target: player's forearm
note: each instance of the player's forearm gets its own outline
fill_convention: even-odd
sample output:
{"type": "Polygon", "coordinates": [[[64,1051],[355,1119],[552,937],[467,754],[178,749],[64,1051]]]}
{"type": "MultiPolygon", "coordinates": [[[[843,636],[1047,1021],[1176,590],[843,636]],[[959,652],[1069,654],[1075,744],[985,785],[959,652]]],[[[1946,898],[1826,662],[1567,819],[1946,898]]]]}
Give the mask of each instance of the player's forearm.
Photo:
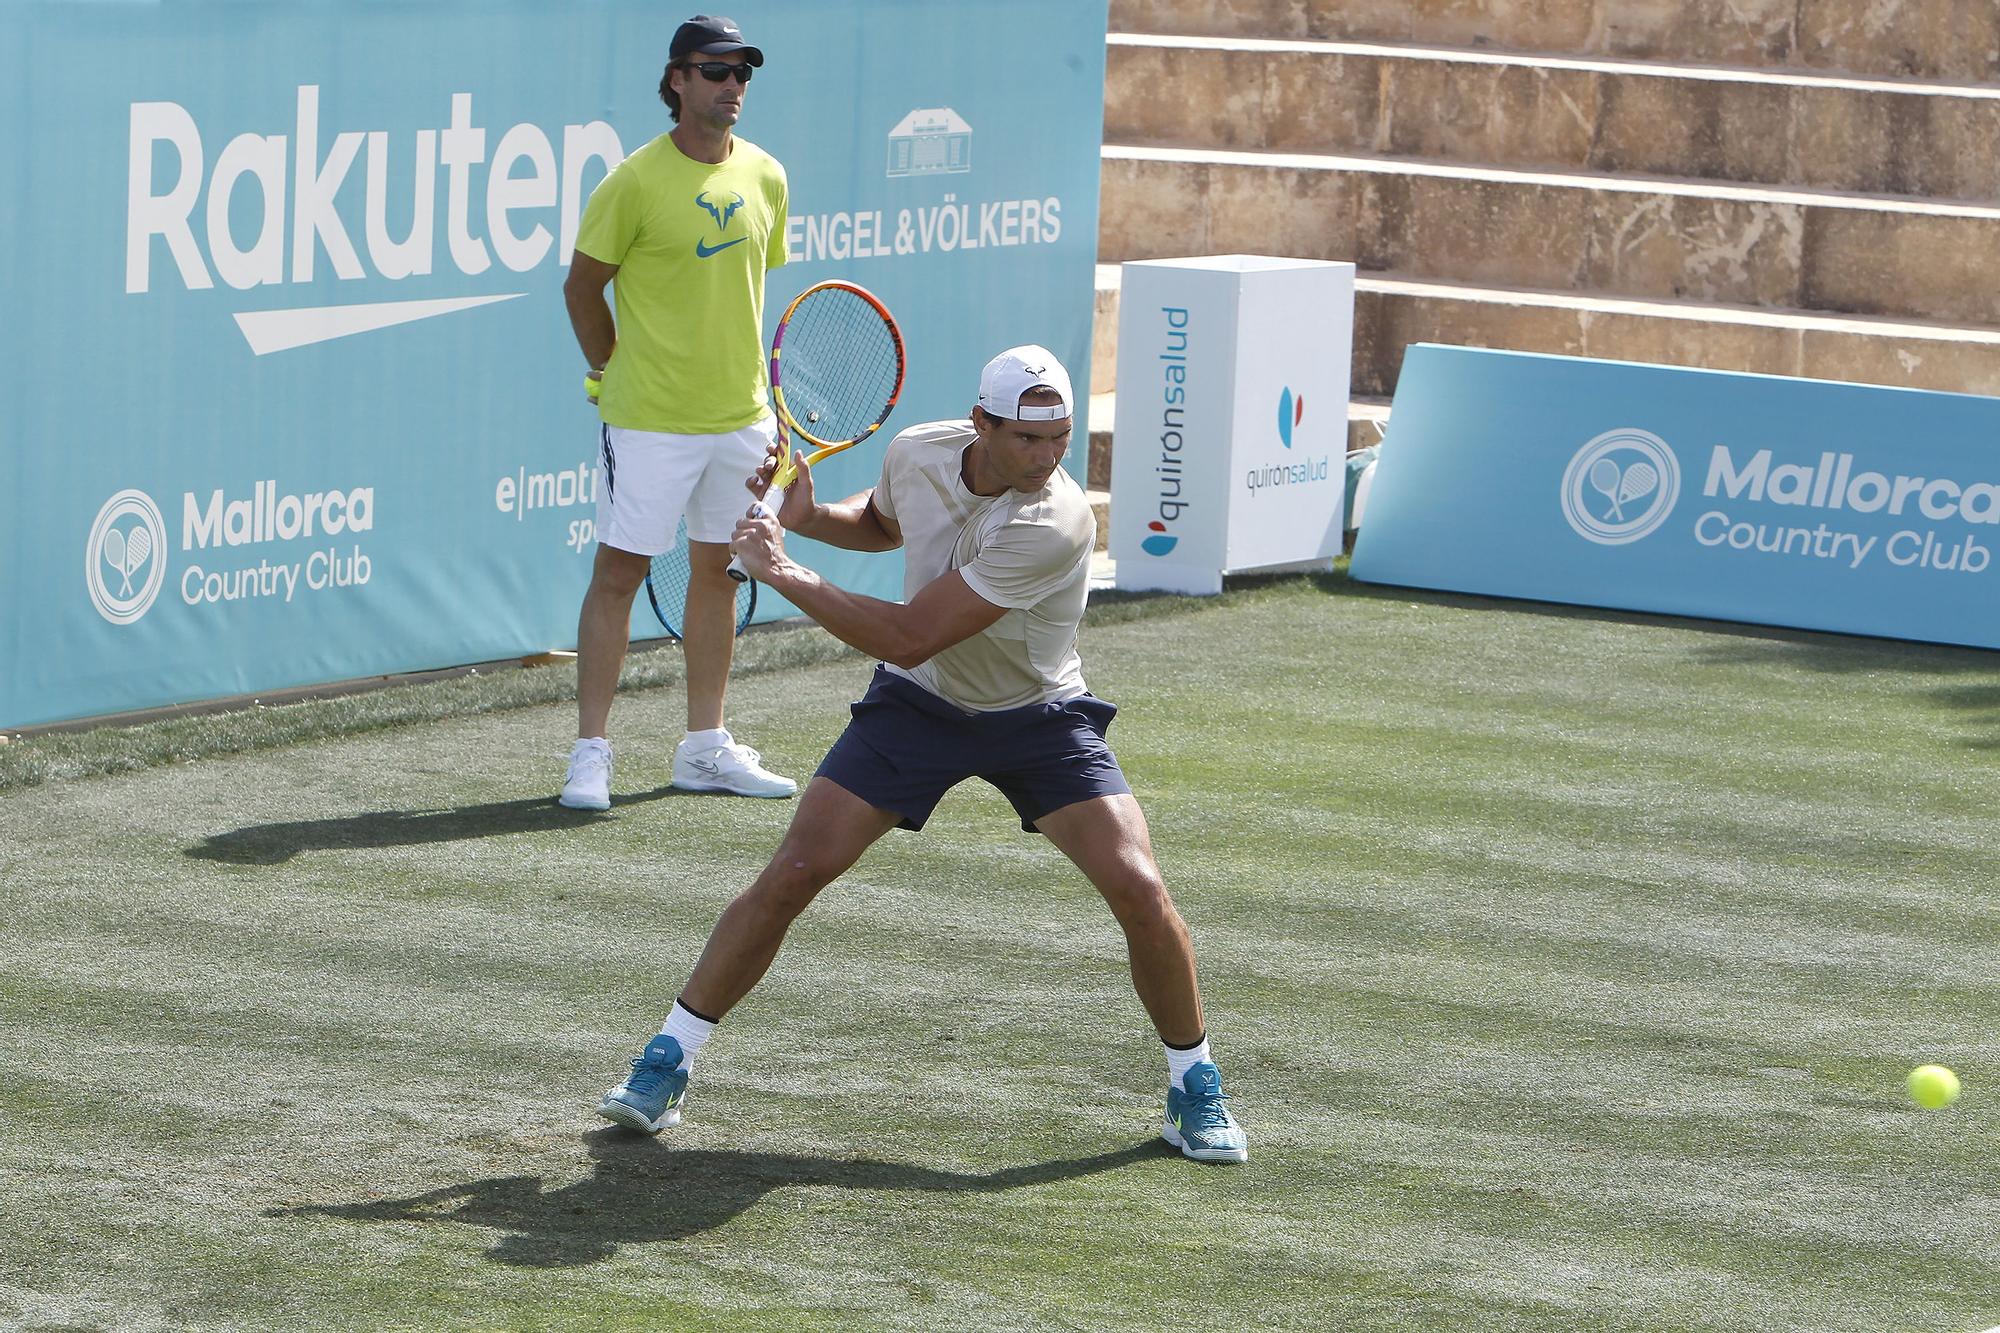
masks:
{"type": "Polygon", "coordinates": [[[849,592],[822,579],[816,573],[787,559],[772,570],[765,582],[838,639],[868,656],[906,668],[915,666],[931,657],[936,650],[906,604],[887,602],[849,592]]]}
{"type": "Polygon", "coordinates": [[[565,302],[575,335],[588,364],[593,368],[601,368],[607,364],[615,347],[616,330],[613,314],[601,291],[578,290],[574,287],[565,287],[565,302]]]}
{"type": "Polygon", "coordinates": [[[816,505],[812,516],[793,530],[801,535],[843,549],[865,552],[881,552],[896,549],[900,544],[899,539],[885,530],[877,519],[870,503],[872,490],[840,502],[816,505]]]}

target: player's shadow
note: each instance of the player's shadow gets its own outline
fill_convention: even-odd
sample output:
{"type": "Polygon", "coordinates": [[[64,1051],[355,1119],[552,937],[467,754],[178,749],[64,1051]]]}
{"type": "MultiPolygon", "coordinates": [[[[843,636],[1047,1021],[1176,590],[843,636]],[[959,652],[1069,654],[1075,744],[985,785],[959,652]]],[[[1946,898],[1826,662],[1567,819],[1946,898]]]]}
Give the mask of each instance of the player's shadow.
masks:
{"type": "Polygon", "coordinates": [[[525,1267],[560,1268],[593,1263],[613,1256],[622,1245],[679,1241],[720,1227],[755,1205],[770,1191],[788,1186],[930,1193],[989,1193],[1068,1180],[1163,1156],[1173,1151],[1157,1137],[1117,1151],[1008,1168],[985,1174],[962,1174],[902,1163],[727,1150],[676,1150],[662,1142],[607,1128],[584,1136],[595,1167],[590,1177],[549,1191],[538,1176],[503,1177],[457,1185],[406,1198],[272,1209],[265,1216],[319,1216],[381,1222],[451,1222],[505,1233],[485,1256],[492,1261],[525,1267]]]}
{"type": "MultiPolygon", "coordinates": [[[[188,857],[241,865],[279,865],[304,851],[406,846],[575,827],[602,816],[561,807],[551,796],[538,797],[434,810],[386,810],[334,818],[255,825],[212,835],[183,852],[188,857]]],[[[613,808],[682,795],[667,785],[645,792],[612,796],[613,808]]]]}

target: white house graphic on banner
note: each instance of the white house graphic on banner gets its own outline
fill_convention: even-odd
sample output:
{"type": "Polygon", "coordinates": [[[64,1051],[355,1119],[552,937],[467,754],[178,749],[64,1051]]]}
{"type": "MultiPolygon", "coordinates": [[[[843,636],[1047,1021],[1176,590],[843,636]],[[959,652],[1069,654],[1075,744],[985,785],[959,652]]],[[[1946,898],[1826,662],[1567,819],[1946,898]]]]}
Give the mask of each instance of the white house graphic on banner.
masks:
{"type": "Polygon", "coordinates": [[[912,110],[889,132],[887,174],[889,178],[970,172],[972,127],[950,107],[912,110]]]}

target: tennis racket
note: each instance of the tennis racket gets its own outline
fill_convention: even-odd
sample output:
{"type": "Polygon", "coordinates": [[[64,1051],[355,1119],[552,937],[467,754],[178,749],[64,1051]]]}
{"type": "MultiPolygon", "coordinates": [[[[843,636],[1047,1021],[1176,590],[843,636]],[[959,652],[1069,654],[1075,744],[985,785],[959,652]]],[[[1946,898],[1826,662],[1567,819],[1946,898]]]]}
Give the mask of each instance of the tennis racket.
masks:
{"type": "MultiPolygon", "coordinates": [[[[879,429],[896,405],[904,382],[906,359],[902,333],[885,305],[866,289],[843,280],[815,283],[791,302],[774,330],[769,367],[770,388],[782,443],[787,433],[813,447],[806,459],[808,467],[865,441],[879,429]]],[[[796,468],[787,443],[781,464],[771,481],[772,489],[782,489],[796,478],[796,468]]],[[[737,560],[731,560],[730,576],[742,582],[749,577],[737,560]]],[[[761,514],[773,512],[760,503],[753,508],[761,514]]]]}
{"type": "MultiPolygon", "coordinates": [[[[677,641],[684,639],[685,606],[691,571],[690,555],[685,522],[679,527],[674,545],[666,551],[653,557],[645,583],[647,594],[655,614],[668,635],[677,641]]],[[[737,583],[735,634],[742,634],[750,622],[755,610],[757,595],[755,581],[744,579],[737,583]]]]}

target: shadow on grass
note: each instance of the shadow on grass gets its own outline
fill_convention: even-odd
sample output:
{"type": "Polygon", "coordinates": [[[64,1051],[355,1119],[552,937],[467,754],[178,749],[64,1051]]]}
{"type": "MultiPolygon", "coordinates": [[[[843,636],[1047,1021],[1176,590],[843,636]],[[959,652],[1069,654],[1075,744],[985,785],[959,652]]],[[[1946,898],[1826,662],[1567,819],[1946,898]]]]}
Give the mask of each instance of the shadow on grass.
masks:
{"type": "Polygon", "coordinates": [[[491,1261],[532,1268],[572,1267],[608,1259],[623,1245],[680,1241],[722,1226],[756,1205],[767,1193],[785,1186],[923,1193],[989,1193],[1073,1179],[1156,1158],[1174,1151],[1157,1137],[1120,1150],[999,1170],[984,1175],[962,1174],[902,1163],[727,1150],[675,1150],[656,1140],[609,1128],[583,1136],[596,1168],[586,1180],[548,1191],[537,1176],[504,1177],[457,1185],[406,1198],[331,1205],[310,1205],[267,1210],[268,1217],[318,1216],[377,1222],[452,1222],[506,1233],[486,1255],[491,1261]]]}
{"type": "MultiPolygon", "coordinates": [[[[438,810],[389,810],[335,818],[254,825],[211,836],[182,852],[187,857],[241,865],[281,865],[303,851],[408,846],[527,832],[557,830],[592,823],[604,817],[599,813],[573,810],[560,806],[553,797],[538,797],[438,810]]],[[[649,791],[612,796],[613,808],[684,795],[667,785],[649,791]]]]}

